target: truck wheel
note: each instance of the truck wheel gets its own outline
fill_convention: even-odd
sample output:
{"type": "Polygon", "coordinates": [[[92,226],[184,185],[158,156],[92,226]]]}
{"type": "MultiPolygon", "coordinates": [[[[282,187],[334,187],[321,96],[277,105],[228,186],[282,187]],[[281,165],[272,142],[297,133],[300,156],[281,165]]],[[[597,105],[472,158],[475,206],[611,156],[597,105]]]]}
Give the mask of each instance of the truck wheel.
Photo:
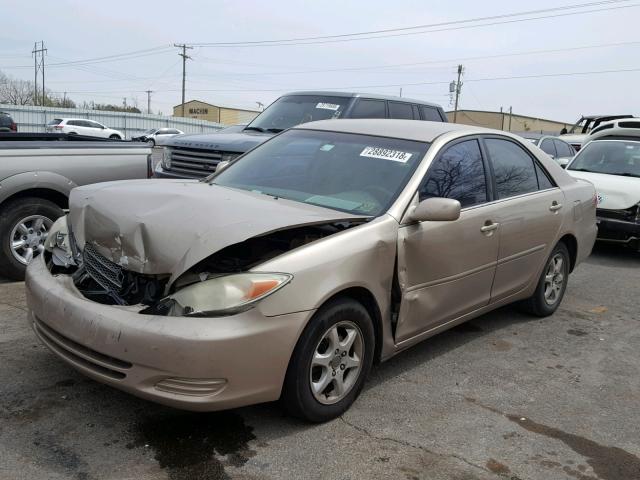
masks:
{"type": "Polygon", "coordinates": [[[318,310],[303,332],[296,346],[288,367],[283,388],[282,401],[286,410],[294,416],[313,422],[323,422],[334,418],[345,412],[359,395],[373,362],[375,339],[372,321],[364,306],[352,299],[342,298],[332,301],[318,310]]]}
{"type": "Polygon", "coordinates": [[[28,197],[16,199],[7,203],[0,212],[0,274],[14,280],[24,280],[25,268],[30,261],[44,250],[44,242],[51,226],[56,219],[63,215],[62,209],[52,202],[44,199],[28,197]]]}
{"type": "Polygon", "coordinates": [[[541,274],[536,290],[533,296],[521,302],[519,305],[520,310],[539,317],[544,317],[552,315],[559,306],[563,298],[566,288],[569,276],[570,257],[567,247],[563,242],[559,242],[552,251],[541,274]]]}

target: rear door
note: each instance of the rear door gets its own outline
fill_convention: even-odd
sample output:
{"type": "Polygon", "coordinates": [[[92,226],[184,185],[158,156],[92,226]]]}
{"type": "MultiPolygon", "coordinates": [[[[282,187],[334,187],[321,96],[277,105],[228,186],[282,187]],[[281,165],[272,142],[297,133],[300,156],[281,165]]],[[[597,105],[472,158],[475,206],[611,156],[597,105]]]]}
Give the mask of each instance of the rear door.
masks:
{"type": "Polygon", "coordinates": [[[461,202],[462,210],[459,220],[448,222],[425,222],[401,226],[398,235],[398,278],[402,297],[395,334],[396,343],[400,343],[488,304],[498,256],[499,234],[496,224],[498,207],[490,201],[491,196],[489,171],[484,160],[477,137],[467,137],[444,146],[440,154],[435,158],[423,180],[418,193],[420,200],[435,197],[455,198],[461,202]]]}
{"type": "Polygon", "coordinates": [[[539,270],[549,253],[562,221],[560,210],[572,206],[566,206],[563,193],[552,181],[549,175],[531,153],[523,146],[514,140],[503,137],[484,137],[484,145],[489,158],[494,180],[495,204],[500,207],[495,212],[500,234],[500,241],[496,273],[491,294],[491,302],[503,299],[521,291],[537,279],[539,270]]]}
{"type": "Polygon", "coordinates": [[[386,107],[386,102],[383,100],[376,99],[358,98],[355,104],[352,108],[347,118],[387,118],[386,107]]]}
{"type": "Polygon", "coordinates": [[[430,121],[443,122],[443,120],[437,108],[425,105],[420,105],[420,109],[422,120],[430,121]]]}
{"type": "Polygon", "coordinates": [[[394,119],[414,119],[413,113],[413,109],[411,104],[402,102],[388,101],[389,118],[394,119]]]}

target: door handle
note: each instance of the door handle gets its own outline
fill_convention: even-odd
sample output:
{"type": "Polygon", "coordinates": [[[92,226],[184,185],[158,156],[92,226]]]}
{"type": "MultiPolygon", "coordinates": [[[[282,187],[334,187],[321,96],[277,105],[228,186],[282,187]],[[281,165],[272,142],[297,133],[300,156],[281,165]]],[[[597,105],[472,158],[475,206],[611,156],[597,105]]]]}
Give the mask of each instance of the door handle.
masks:
{"type": "Polygon", "coordinates": [[[550,211],[555,212],[559,210],[563,207],[563,205],[558,203],[555,200],[549,208],[550,211]]]}
{"type": "Polygon", "coordinates": [[[480,228],[481,232],[485,233],[490,232],[497,229],[499,227],[499,223],[487,223],[491,221],[487,221],[485,224],[485,225],[480,228]]]}

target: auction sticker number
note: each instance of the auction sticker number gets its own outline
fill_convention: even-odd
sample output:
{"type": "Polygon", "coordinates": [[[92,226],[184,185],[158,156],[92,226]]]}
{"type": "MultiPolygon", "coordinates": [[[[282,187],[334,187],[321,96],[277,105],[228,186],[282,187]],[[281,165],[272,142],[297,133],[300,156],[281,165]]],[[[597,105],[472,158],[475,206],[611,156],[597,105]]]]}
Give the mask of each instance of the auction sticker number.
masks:
{"type": "Polygon", "coordinates": [[[366,146],[360,154],[360,156],[394,161],[398,162],[405,163],[412,157],[412,153],[405,152],[396,150],[387,149],[379,147],[372,147],[366,146]]]}
{"type": "Polygon", "coordinates": [[[316,105],[316,109],[324,109],[328,110],[337,111],[340,107],[341,106],[337,104],[325,103],[319,103],[316,105]]]}

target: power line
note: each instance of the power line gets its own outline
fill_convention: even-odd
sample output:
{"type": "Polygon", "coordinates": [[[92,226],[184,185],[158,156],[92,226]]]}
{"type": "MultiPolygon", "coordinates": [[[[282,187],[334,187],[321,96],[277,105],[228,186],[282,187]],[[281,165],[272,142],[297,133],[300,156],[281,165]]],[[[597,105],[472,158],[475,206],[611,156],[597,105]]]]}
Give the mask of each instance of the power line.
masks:
{"type": "Polygon", "coordinates": [[[592,7],[603,5],[609,5],[629,2],[631,0],[605,0],[594,2],[582,3],[549,8],[465,19],[406,27],[331,35],[271,40],[224,42],[192,43],[192,45],[202,47],[228,47],[261,46],[306,45],[393,37],[396,36],[411,35],[466,28],[472,28],[480,26],[489,26],[518,21],[525,21],[596,12],[638,6],[637,4],[614,7],[609,7],[578,12],[572,12],[553,15],[547,15],[523,19],[507,21],[498,21],[477,25],[449,28],[438,28],[465,24],[491,21],[523,16],[533,15],[592,7]],[[429,30],[415,32],[414,30],[429,30]]]}
{"type": "MultiPolygon", "coordinates": [[[[640,72],[640,67],[635,68],[613,69],[605,70],[574,72],[563,72],[544,74],[537,74],[513,76],[504,76],[477,78],[467,78],[464,82],[482,82],[545,78],[598,75],[602,74],[625,73],[640,72]]],[[[364,85],[356,85],[336,87],[328,87],[324,86],[308,87],[303,90],[345,90],[400,87],[422,86],[429,85],[448,85],[451,81],[433,81],[429,82],[398,83],[390,84],[364,85]]],[[[295,88],[287,87],[275,89],[192,89],[193,92],[235,92],[239,93],[256,92],[279,92],[301,90],[295,88]]],[[[121,93],[135,91],[143,94],[144,90],[120,90],[118,91],[68,91],[67,93],[83,94],[106,93],[121,93]]],[[[159,92],[176,92],[181,90],[171,89],[165,90],[155,90],[159,92]]]]}

